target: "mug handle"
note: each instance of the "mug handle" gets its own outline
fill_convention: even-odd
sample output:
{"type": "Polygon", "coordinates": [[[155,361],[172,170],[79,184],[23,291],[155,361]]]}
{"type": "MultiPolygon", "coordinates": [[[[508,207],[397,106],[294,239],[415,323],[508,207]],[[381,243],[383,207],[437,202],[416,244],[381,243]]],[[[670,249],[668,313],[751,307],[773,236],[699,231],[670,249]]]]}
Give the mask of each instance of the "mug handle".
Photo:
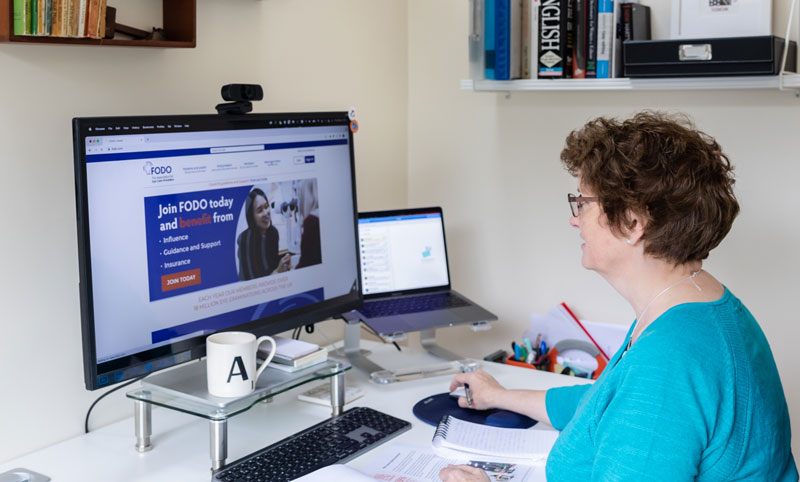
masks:
{"type": "Polygon", "coordinates": [[[273,338],[269,336],[262,336],[257,339],[256,348],[257,352],[261,344],[265,341],[269,341],[271,345],[270,355],[268,356],[257,370],[255,380],[259,380],[258,379],[263,371],[268,365],[274,356],[276,352],[276,344],[273,338]]]}

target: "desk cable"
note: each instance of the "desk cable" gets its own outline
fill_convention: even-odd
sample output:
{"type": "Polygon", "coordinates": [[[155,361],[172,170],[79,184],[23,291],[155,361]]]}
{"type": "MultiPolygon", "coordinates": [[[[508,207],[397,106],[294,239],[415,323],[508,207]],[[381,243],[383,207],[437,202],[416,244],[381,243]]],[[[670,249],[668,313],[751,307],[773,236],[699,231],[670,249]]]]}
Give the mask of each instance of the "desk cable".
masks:
{"type": "Polygon", "coordinates": [[[130,385],[141,380],[150,374],[149,373],[130,380],[127,382],[117,386],[97,398],[88,409],[85,420],[85,433],[89,433],[89,418],[92,411],[96,404],[102,399],[108,395],[120,389],[130,385]]]}

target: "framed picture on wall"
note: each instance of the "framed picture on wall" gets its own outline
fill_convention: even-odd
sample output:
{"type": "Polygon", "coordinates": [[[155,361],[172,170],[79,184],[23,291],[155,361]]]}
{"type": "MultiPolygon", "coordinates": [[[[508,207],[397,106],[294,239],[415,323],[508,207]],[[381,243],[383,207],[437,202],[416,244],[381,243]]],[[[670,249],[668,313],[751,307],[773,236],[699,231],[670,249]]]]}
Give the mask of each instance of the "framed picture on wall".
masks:
{"type": "Polygon", "coordinates": [[[706,38],[759,36],[772,34],[772,0],[672,0],[672,8],[670,38],[675,39],[706,38]]]}

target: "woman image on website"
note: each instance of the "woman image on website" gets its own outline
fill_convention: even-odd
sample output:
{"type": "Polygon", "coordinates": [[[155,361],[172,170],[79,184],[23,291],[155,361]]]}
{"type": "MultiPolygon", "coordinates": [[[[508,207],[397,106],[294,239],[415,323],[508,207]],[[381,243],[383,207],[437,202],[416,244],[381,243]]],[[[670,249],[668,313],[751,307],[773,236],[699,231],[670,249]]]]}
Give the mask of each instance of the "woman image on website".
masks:
{"type": "Polygon", "coordinates": [[[237,238],[239,265],[239,280],[248,280],[266,276],[276,272],[283,272],[289,270],[291,257],[287,254],[280,258],[278,253],[279,239],[279,233],[271,221],[271,209],[266,195],[260,188],[252,188],[245,201],[245,215],[248,227],[237,238]]]}

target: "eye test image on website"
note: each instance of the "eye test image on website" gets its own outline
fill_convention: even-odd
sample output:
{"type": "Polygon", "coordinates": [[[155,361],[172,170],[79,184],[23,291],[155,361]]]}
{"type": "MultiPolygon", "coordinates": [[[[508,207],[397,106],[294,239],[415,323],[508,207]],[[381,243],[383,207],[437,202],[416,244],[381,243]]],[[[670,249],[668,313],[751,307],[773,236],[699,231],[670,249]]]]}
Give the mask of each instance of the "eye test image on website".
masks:
{"type": "Polygon", "coordinates": [[[179,339],[197,336],[349,293],[357,277],[349,139],[346,126],[105,136],[86,138],[88,200],[97,356],[99,363],[179,339]]]}

